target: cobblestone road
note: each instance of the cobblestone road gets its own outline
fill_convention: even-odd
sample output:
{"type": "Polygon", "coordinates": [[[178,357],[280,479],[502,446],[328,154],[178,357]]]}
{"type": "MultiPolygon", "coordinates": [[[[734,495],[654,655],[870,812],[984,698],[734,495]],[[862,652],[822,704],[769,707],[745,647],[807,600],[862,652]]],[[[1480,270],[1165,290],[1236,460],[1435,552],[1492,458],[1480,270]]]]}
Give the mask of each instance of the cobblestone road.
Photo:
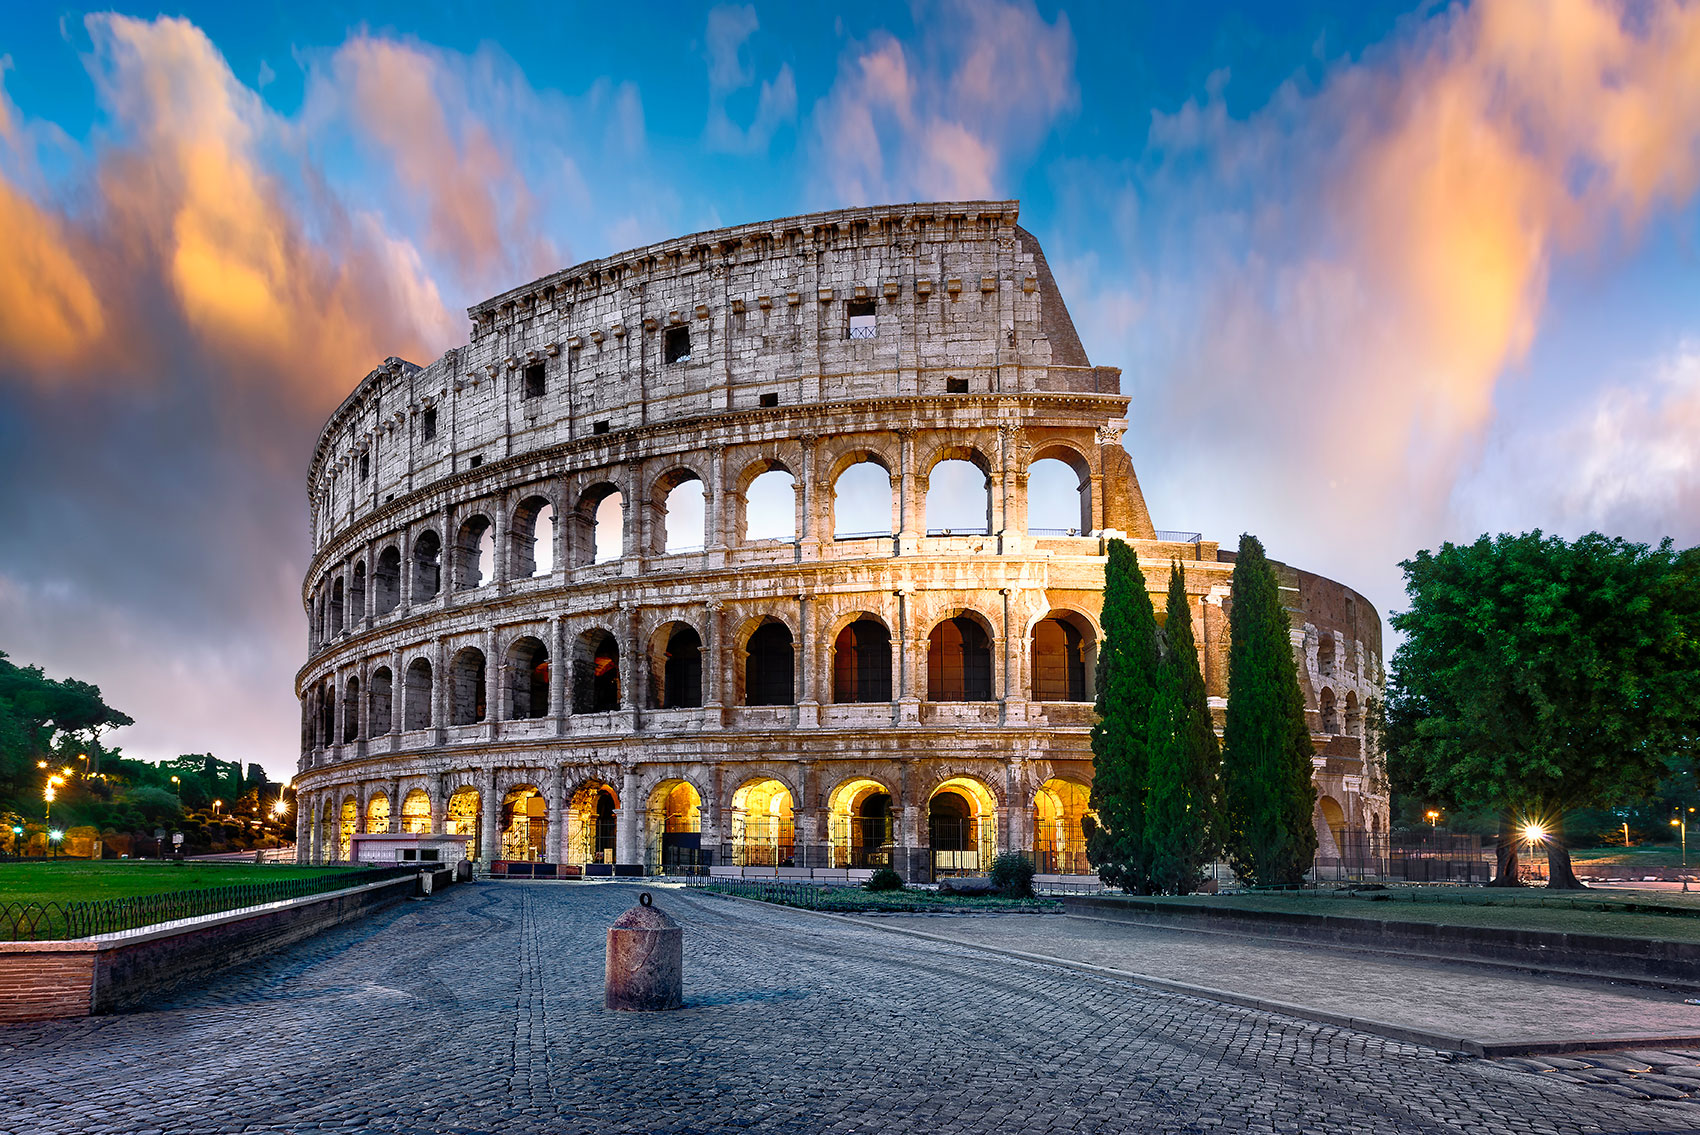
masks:
{"type": "Polygon", "coordinates": [[[666,1015],[607,1014],[600,1006],[603,930],[635,898],[635,888],[491,884],[456,889],[321,936],[222,981],[134,1014],[0,1029],[0,1132],[218,1132],[362,1129],[377,1132],[1156,1132],[1688,1132],[1700,1130],[1700,1107],[1688,1101],[1633,1101],[1566,1078],[1468,1060],[1351,1032],[783,910],[664,890],[656,900],[686,927],[687,1009],[666,1015]]]}

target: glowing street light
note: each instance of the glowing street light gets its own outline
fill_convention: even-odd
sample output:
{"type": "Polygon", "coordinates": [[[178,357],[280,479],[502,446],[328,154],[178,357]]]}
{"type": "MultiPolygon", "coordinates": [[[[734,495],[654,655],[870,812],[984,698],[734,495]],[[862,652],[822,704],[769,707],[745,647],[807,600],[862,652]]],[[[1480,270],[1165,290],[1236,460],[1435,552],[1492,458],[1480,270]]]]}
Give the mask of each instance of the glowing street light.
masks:
{"type": "Polygon", "coordinates": [[[223,803],[221,799],[214,799],[212,802],[215,815],[217,815],[223,803]]]}
{"type": "Polygon", "coordinates": [[[1541,843],[1545,840],[1547,833],[1543,826],[1532,822],[1525,825],[1523,832],[1524,838],[1531,844],[1541,843]]]}
{"type": "Polygon", "coordinates": [[[1679,827],[1682,851],[1682,862],[1683,878],[1682,889],[1685,894],[1688,890],[1686,851],[1686,817],[1679,814],[1679,818],[1675,818],[1670,821],[1671,826],[1679,827]]]}
{"type": "Polygon", "coordinates": [[[59,843],[63,836],[63,832],[58,829],[50,829],[48,833],[48,837],[53,854],[56,855],[59,843]]]}
{"type": "Polygon", "coordinates": [[[1428,810],[1425,814],[1426,818],[1431,822],[1431,830],[1435,830],[1441,814],[1438,810],[1428,810]]]}

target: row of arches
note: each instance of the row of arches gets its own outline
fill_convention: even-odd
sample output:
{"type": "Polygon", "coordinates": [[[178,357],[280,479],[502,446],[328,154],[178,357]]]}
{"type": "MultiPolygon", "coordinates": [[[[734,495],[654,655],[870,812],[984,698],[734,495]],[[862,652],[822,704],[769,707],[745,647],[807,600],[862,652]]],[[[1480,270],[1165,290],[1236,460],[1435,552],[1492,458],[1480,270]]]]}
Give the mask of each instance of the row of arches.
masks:
{"type": "MultiPolygon", "coordinates": [[[[554,712],[557,697],[572,714],[604,713],[635,706],[632,691],[624,689],[620,640],[607,628],[591,627],[572,637],[559,684],[547,644],[533,635],[520,635],[507,644],[495,684],[483,649],[466,645],[449,657],[444,675],[435,674],[431,658],[419,656],[407,662],[399,683],[389,663],[372,668],[363,687],[360,675],[321,679],[306,695],[304,749],[345,744],[393,732],[478,724],[491,718],[493,691],[500,720],[542,719],[554,712]]],[[[927,635],[925,697],[932,702],[983,702],[993,700],[995,642],[992,624],[977,612],[965,611],[938,621],[927,635]]],[[[1054,610],[1034,624],[1030,638],[1029,697],[1042,703],[1091,701],[1097,639],[1092,624],[1078,612],[1054,610]]],[[[828,697],[832,704],[888,703],[898,697],[894,642],[889,626],[875,614],[861,613],[832,636],[828,697]]],[[[729,692],[734,705],[777,706],[796,704],[798,652],[791,626],[771,615],[751,619],[736,638],[729,692]]],[[[700,708],[707,699],[703,634],[688,622],[673,620],[658,626],[646,644],[639,702],[647,709],[700,708]]]]}
{"type": "MultiPolygon", "coordinates": [[[[653,556],[701,551],[708,537],[708,488],[700,472],[680,466],[653,480],[648,502],[653,514],[645,536],[627,521],[625,496],[614,481],[598,481],[584,488],[563,521],[547,494],[524,495],[500,528],[506,556],[498,556],[497,509],[473,508],[448,535],[428,526],[378,549],[370,570],[364,558],[326,577],[314,591],[309,613],[315,647],[359,626],[367,617],[382,618],[407,604],[432,603],[446,588],[470,592],[497,582],[551,574],[559,554],[566,566],[583,567],[618,560],[636,549],[653,556]]],[[[838,540],[896,533],[901,507],[897,478],[885,456],[871,449],[842,454],[827,482],[828,531],[838,540]]],[[[992,530],[992,462],[976,448],[941,448],[925,476],[927,486],[918,530],[935,535],[985,534],[992,530]]],[[[730,544],[739,545],[761,541],[794,542],[806,520],[796,475],[782,460],[769,457],[752,464],[737,481],[730,544]]],[[[1028,465],[1027,501],[1028,531],[1037,534],[1086,534],[1092,530],[1091,473],[1085,458],[1072,449],[1053,449],[1028,465]]]]}
{"type": "Polygon", "coordinates": [[[1319,733],[1334,735],[1342,734],[1353,737],[1361,736],[1363,727],[1362,711],[1355,691],[1347,691],[1343,701],[1338,699],[1333,688],[1324,686],[1319,695],[1318,713],[1319,733]]]}
{"type": "MultiPolygon", "coordinates": [[[[497,828],[487,837],[483,795],[477,787],[454,788],[437,813],[425,788],[407,790],[398,808],[383,790],[368,795],[363,809],[354,794],[326,798],[319,813],[316,852],[319,861],[349,860],[354,834],[395,832],[466,836],[473,857],[612,866],[617,860],[622,804],[618,788],[592,779],[576,786],[559,817],[551,816],[546,795],[535,783],[508,786],[491,816],[497,828]]],[[[731,794],[727,827],[716,847],[703,846],[704,797],[697,784],[686,778],[666,778],[649,790],[631,821],[643,863],[652,873],[702,868],[720,862],[741,867],[796,867],[805,863],[792,788],[773,776],[746,779],[731,794]]],[[[817,834],[825,867],[862,869],[896,865],[906,847],[891,788],[878,779],[856,775],[835,786],[825,798],[825,831],[817,834]]],[[[934,876],[984,872],[999,849],[996,798],[988,786],[973,776],[954,776],[934,786],[924,802],[926,867],[934,876]]],[[[1042,783],[1032,796],[1026,848],[1042,873],[1083,874],[1090,870],[1085,857],[1084,818],[1091,815],[1087,785],[1054,777],[1042,783]]]]}

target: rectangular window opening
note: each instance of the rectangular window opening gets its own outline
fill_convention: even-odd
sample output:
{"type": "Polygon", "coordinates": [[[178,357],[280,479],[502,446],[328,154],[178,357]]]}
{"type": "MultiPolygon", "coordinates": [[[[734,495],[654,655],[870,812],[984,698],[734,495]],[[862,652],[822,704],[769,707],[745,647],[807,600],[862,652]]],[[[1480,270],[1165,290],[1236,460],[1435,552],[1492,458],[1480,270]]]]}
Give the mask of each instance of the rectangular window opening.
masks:
{"type": "Polygon", "coordinates": [[[524,380],[523,399],[541,398],[546,392],[544,364],[539,363],[526,366],[524,370],[524,380]]]}
{"type": "Polygon", "coordinates": [[[872,339],[876,337],[876,316],[875,301],[869,300],[852,300],[847,303],[848,320],[848,338],[853,340],[864,339],[872,339]]]}
{"type": "Polygon", "coordinates": [[[691,354],[690,330],[688,326],[672,326],[665,329],[663,341],[664,363],[668,364],[690,361],[691,354]]]}
{"type": "Polygon", "coordinates": [[[965,394],[969,392],[969,385],[967,379],[959,378],[947,378],[946,383],[946,393],[957,394],[965,394]]]}
{"type": "Polygon", "coordinates": [[[361,454],[359,464],[360,478],[365,479],[370,478],[370,458],[368,454],[361,454]]]}
{"type": "Polygon", "coordinates": [[[759,395],[759,406],[763,408],[777,407],[779,403],[779,397],[777,393],[764,393],[759,395]]]}
{"type": "Polygon", "coordinates": [[[423,437],[425,441],[434,440],[437,430],[437,411],[434,407],[425,410],[422,417],[423,437]]]}
{"type": "Polygon", "coordinates": [[[610,432],[611,422],[606,420],[593,422],[593,434],[600,435],[606,434],[610,432]]]}
{"type": "Polygon", "coordinates": [[[483,460],[482,455],[475,455],[470,458],[469,464],[471,468],[477,468],[481,466],[483,460]]]}

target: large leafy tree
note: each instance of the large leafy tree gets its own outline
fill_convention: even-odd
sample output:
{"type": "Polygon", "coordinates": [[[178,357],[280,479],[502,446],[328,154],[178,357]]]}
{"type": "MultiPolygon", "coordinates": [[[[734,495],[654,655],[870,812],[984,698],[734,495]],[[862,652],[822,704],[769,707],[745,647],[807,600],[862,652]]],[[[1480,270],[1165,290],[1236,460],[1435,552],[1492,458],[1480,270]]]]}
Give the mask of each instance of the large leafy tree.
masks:
{"type": "Polygon", "coordinates": [[[0,651],[0,794],[10,797],[31,796],[40,789],[35,785],[38,759],[57,758],[81,748],[98,758],[98,737],[104,729],[133,723],[131,718],[105,704],[97,686],[74,679],[52,680],[39,667],[15,665],[0,651]]]}
{"type": "Polygon", "coordinates": [[[1594,533],[1570,543],[1537,531],[1422,551],[1403,564],[1410,607],[1391,620],[1405,638],[1394,656],[1388,700],[1389,768],[1396,785],[1452,807],[1491,807],[1501,812],[1501,883],[1515,885],[1514,849],[1524,823],[1545,829],[1550,887],[1579,888],[1562,832],[1565,812],[1585,805],[1608,806],[1649,794],[1678,762],[1700,753],[1700,548],[1676,553],[1668,540],[1655,549],[1594,533]]]}
{"type": "Polygon", "coordinates": [[[1223,743],[1222,777],[1224,844],[1230,864],[1239,878],[1257,885],[1289,885],[1301,882],[1315,855],[1317,843],[1312,819],[1315,805],[1311,760],[1314,754],[1289,636],[1289,618],[1280,601],[1278,581],[1258,539],[1242,534],[1231,583],[1229,687],[1223,743]]]}
{"type": "Polygon", "coordinates": [[[1153,885],[1163,891],[1186,895],[1195,889],[1212,852],[1211,835],[1219,752],[1196,648],[1183,572],[1178,563],[1172,564],[1162,641],[1163,653],[1149,718],[1145,828],[1146,856],[1153,885]]]}
{"type": "Polygon", "coordinates": [[[1157,674],[1156,623],[1145,577],[1129,544],[1113,539],[1109,547],[1102,614],[1103,640],[1099,649],[1096,674],[1096,709],[1099,720],[1090,734],[1095,766],[1091,801],[1099,822],[1088,838],[1088,854],[1104,881],[1133,892],[1148,889],[1143,825],[1146,776],[1146,734],[1157,674]]]}

